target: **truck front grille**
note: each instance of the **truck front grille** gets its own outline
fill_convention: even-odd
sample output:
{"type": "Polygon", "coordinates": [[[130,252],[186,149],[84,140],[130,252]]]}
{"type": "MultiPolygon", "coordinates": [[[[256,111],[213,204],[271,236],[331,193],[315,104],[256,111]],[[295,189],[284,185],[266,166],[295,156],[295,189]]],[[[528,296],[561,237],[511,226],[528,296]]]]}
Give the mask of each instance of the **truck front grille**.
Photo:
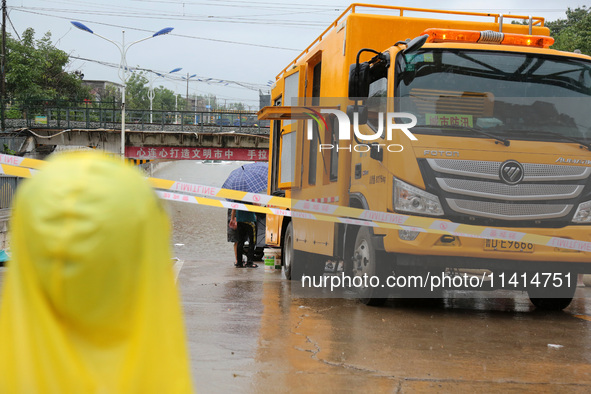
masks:
{"type": "Polygon", "coordinates": [[[511,204],[480,201],[453,199],[447,199],[450,208],[457,212],[463,213],[469,215],[504,220],[537,220],[563,217],[571,211],[573,205],[567,204],[511,204]]]}
{"type": "Polygon", "coordinates": [[[477,197],[493,198],[502,200],[517,201],[547,200],[552,199],[566,199],[578,197],[584,189],[583,185],[528,184],[509,185],[498,182],[489,182],[461,179],[454,179],[436,178],[437,182],[442,189],[449,192],[459,194],[477,197]]]}
{"type": "MultiPolygon", "coordinates": [[[[441,173],[471,177],[496,180],[500,181],[499,174],[499,170],[502,162],[477,161],[442,159],[426,159],[433,170],[441,173]]],[[[584,167],[572,166],[523,163],[524,173],[524,182],[533,181],[559,181],[587,179],[591,174],[591,167],[584,167]]]]}
{"type": "Polygon", "coordinates": [[[572,211],[583,194],[587,180],[591,174],[591,167],[529,163],[522,163],[523,171],[523,180],[514,186],[504,183],[500,176],[500,169],[503,162],[444,159],[425,159],[428,165],[423,167],[432,187],[437,187],[440,198],[445,201],[450,215],[459,217],[481,218],[511,221],[565,220],[572,211]]]}

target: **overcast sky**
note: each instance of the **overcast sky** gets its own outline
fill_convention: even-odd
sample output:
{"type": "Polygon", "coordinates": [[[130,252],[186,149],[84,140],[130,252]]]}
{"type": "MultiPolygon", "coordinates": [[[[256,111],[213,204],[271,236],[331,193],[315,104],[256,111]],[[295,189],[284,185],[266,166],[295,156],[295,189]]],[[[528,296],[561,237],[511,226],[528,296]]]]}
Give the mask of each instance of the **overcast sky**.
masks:
{"type": "MultiPolygon", "coordinates": [[[[171,34],[150,39],[132,46],[127,53],[127,64],[132,67],[136,66],[164,73],[178,67],[184,69],[176,75],[196,75],[189,84],[189,94],[203,94],[212,93],[228,103],[238,101],[254,106],[258,105],[258,88],[268,91],[267,82],[271,80],[333,21],[347,8],[350,2],[334,0],[255,1],[225,0],[8,0],[9,14],[8,32],[20,35],[28,27],[34,28],[39,39],[50,30],[54,45],[72,56],[90,60],[72,60],[69,71],[82,70],[86,79],[119,82],[117,70],[112,64],[119,65],[120,54],[114,45],[72,26],[69,21],[80,21],[97,33],[121,44],[124,29],[126,44],[141,39],[165,27],[174,27],[171,34]]],[[[565,9],[589,5],[589,0],[525,0],[521,1],[497,0],[489,7],[490,2],[467,0],[448,0],[443,8],[441,1],[421,0],[376,1],[367,3],[425,8],[450,9],[467,11],[542,16],[548,21],[565,18],[565,9]]],[[[186,81],[159,78],[154,85],[163,85],[185,96],[187,87],[186,81]]]]}

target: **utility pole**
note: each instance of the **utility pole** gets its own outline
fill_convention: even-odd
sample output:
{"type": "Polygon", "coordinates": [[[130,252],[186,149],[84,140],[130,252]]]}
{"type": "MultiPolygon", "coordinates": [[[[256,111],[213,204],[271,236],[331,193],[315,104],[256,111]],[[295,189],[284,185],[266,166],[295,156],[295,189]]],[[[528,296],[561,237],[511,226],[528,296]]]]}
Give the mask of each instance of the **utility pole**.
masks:
{"type": "Polygon", "coordinates": [[[5,132],[5,112],[6,90],[5,82],[6,76],[6,7],[6,0],[2,0],[2,44],[0,64],[0,79],[1,77],[0,86],[0,132],[5,132]]]}
{"type": "Polygon", "coordinates": [[[196,77],[196,74],[189,75],[188,71],[187,74],[186,78],[184,77],[181,78],[186,79],[186,84],[187,82],[186,89],[186,97],[185,95],[186,101],[185,110],[188,111],[190,110],[189,101],[189,80],[194,77],[196,77]]]}
{"type": "Polygon", "coordinates": [[[185,109],[186,111],[189,105],[189,81],[190,77],[189,76],[189,72],[187,72],[187,76],[186,81],[187,79],[186,94],[186,107],[185,109]]]}

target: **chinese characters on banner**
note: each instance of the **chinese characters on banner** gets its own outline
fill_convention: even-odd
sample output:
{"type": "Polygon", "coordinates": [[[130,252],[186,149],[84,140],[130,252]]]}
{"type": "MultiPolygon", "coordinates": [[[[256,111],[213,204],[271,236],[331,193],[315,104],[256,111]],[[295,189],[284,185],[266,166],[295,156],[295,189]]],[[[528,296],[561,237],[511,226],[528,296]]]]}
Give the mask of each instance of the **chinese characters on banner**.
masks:
{"type": "Polygon", "coordinates": [[[469,127],[473,127],[473,115],[449,114],[425,114],[426,118],[426,124],[434,126],[446,126],[469,127]]]}
{"type": "Polygon", "coordinates": [[[126,147],[126,157],[130,158],[154,160],[160,159],[177,160],[213,160],[236,161],[268,161],[268,149],[248,148],[192,148],[170,147],[126,147]]]}

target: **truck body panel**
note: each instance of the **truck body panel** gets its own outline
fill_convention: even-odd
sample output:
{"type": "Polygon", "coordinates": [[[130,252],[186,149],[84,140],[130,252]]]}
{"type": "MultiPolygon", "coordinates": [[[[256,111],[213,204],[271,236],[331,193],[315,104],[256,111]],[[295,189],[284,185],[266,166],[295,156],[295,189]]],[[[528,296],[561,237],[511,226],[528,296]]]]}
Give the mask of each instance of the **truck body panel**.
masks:
{"type": "MultiPolygon", "coordinates": [[[[271,132],[269,193],[284,192],[286,197],[318,203],[336,204],[369,210],[423,216],[442,223],[474,224],[587,242],[591,241],[591,222],[572,222],[587,198],[591,199],[591,148],[585,140],[591,135],[591,119],[583,113],[591,95],[591,58],[581,54],[561,52],[542,46],[505,45],[500,40],[511,35],[548,44],[549,30],[538,17],[529,25],[501,24],[499,15],[449,12],[446,19],[405,16],[411,9],[366,6],[399,11],[400,16],[364,14],[357,12],[364,5],[353,5],[290,65],[279,74],[271,96],[276,105],[309,108],[344,108],[358,101],[369,108],[369,115],[386,122],[369,104],[371,96],[350,101],[350,82],[355,74],[349,71],[367,63],[370,89],[383,89],[380,111],[413,113],[418,121],[415,142],[399,131],[387,139],[381,137],[382,151],[346,149],[345,141],[337,140],[337,118],[327,115],[327,127],[304,120],[273,120],[271,132]],[[410,54],[403,51],[413,43],[401,42],[419,36],[428,29],[438,29],[444,37],[448,29],[462,33],[480,32],[500,41],[495,43],[465,42],[457,39],[451,42],[432,38],[410,54]],[[434,211],[407,211],[397,199],[420,194],[434,211]],[[281,160],[292,160],[292,176],[281,175],[281,160]],[[515,184],[506,175],[515,171],[524,173],[515,184]],[[532,131],[526,128],[528,123],[540,122],[532,131]],[[384,149],[397,145],[401,149],[393,153],[384,149]],[[322,150],[322,143],[333,148],[322,150]],[[532,97],[529,91],[541,96],[532,97]]],[[[585,252],[525,243],[506,244],[483,239],[458,236],[450,238],[427,232],[407,235],[392,229],[372,228],[370,233],[377,251],[386,253],[394,264],[439,265],[445,268],[456,265],[493,269],[502,260],[517,270],[535,270],[538,262],[552,263],[551,268],[591,273],[590,254],[585,252]]],[[[293,250],[309,255],[351,262],[359,229],[342,224],[300,219],[293,226],[293,250]]],[[[268,218],[267,244],[279,246],[289,218],[268,218]]],[[[376,133],[372,120],[358,126],[363,136],[376,133]]]]}

